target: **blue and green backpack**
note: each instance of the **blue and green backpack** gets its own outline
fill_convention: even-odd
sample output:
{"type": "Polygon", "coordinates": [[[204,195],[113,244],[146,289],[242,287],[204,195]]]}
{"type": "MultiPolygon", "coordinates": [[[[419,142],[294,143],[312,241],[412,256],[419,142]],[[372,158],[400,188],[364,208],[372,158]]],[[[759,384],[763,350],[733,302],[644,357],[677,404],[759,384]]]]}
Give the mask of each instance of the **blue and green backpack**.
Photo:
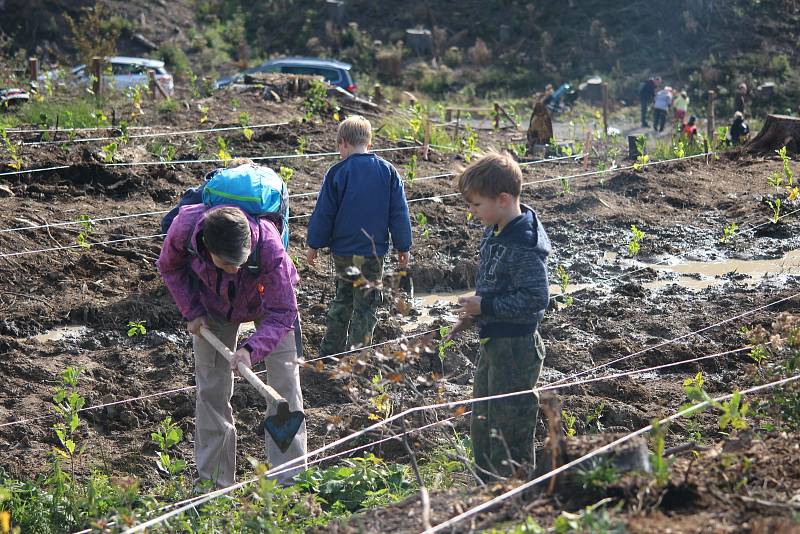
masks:
{"type": "Polygon", "coordinates": [[[288,248],[289,233],[288,222],[288,193],[285,182],[269,167],[252,164],[245,164],[236,167],[217,169],[206,175],[206,183],[194,188],[188,189],[182,196],[179,202],[161,221],[162,232],[166,234],[181,206],[204,203],[207,207],[221,205],[232,205],[240,208],[254,217],[265,218],[273,222],[281,235],[284,248],[288,248]]]}

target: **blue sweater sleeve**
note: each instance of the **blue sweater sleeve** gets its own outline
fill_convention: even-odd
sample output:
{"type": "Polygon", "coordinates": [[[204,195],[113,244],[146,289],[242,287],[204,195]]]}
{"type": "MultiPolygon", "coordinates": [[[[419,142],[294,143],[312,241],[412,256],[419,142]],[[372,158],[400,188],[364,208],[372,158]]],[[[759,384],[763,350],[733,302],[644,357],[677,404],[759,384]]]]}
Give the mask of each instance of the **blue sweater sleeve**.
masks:
{"type": "Polygon", "coordinates": [[[403,184],[396,170],[392,166],[389,224],[389,228],[395,249],[401,252],[405,252],[409,251],[412,245],[412,231],[408,206],[404,190],[403,184]]]}
{"type": "Polygon", "coordinates": [[[334,223],[338,212],[339,206],[338,196],[336,191],[335,178],[336,174],[329,170],[325,177],[313,212],[307,228],[307,243],[310,248],[315,249],[325,248],[329,246],[333,235],[334,223]]]}

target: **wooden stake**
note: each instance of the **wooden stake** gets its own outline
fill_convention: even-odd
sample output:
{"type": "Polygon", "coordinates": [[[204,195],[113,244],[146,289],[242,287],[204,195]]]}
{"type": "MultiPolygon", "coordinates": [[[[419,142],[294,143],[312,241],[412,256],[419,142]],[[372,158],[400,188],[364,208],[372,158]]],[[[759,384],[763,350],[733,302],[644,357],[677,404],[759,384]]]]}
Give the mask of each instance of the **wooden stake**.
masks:
{"type": "Polygon", "coordinates": [[[461,113],[460,109],[456,109],[456,121],[454,135],[454,140],[458,139],[459,128],[460,124],[460,113],[461,113]]]}
{"type": "Polygon", "coordinates": [[[589,155],[591,148],[593,138],[592,131],[587,132],[586,140],[584,144],[584,148],[583,167],[584,171],[588,170],[589,160],[589,155]]]}
{"type": "Polygon", "coordinates": [[[92,89],[95,96],[98,97],[101,95],[103,89],[102,78],[102,72],[103,58],[97,57],[93,57],[91,61],[91,73],[94,79],[93,80],[92,89]]]}
{"type": "Polygon", "coordinates": [[[422,151],[422,155],[423,159],[427,161],[429,158],[429,148],[430,140],[431,126],[429,117],[426,117],[424,127],[424,141],[422,151]]]}
{"type": "Polygon", "coordinates": [[[715,92],[709,89],[708,94],[707,121],[707,137],[709,141],[709,144],[713,145],[713,143],[715,132],[715,92]]]}
{"type": "Polygon", "coordinates": [[[383,104],[382,90],[380,84],[375,84],[374,87],[374,96],[373,100],[376,104],[381,105],[383,104]]]}
{"type": "Polygon", "coordinates": [[[156,100],[156,87],[157,81],[155,77],[155,71],[151,69],[148,71],[149,85],[149,89],[151,96],[152,100],[156,100]]]}
{"type": "Polygon", "coordinates": [[[608,84],[603,82],[602,87],[603,116],[603,125],[604,137],[607,137],[608,133],[608,113],[609,109],[608,92],[608,84]]]}
{"type": "Polygon", "coordinates": [[[32,56],[29,60],[29,67],[30,81],[33,86],[38,88],[38,59],[32,56]]]}
{"type": "Polygon", "coordinates": [[[493,105],[494,107],[494,129],[498,131],[500,124],[500,104],[496,102],[495,101],[493,105]]]}
{"type": "Polygon", "coordinates": [[[152,70],[148,70],[149,83],[149,87],[153,100],[157,100],[157,94],[161,93],[162,98],[169,99],[169,97],[166,92],[157,80],[155,71],[151,69],[152,70]]]}

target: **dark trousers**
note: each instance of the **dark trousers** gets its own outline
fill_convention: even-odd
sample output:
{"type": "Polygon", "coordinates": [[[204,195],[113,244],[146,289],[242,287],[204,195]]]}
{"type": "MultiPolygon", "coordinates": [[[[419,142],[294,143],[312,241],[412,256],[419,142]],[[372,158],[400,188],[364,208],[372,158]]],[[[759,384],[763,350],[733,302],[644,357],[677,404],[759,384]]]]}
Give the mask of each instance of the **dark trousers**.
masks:
{"type": "MultiPolygon", "coordinates": [[[[470,431],[474,457],[481,479],[489,483],[496,475],[507,477],[513,473],[517,464],[530,463],[533,457],[533,442],[537,421],[539,405],[538,393],[528,393],[510,397],[474,403],[472,410],[470,431]]],[[[478,398],[532,389],[536,384],[543,366],[545,350],[542,338],[537,331],[529,336],[508,338],[492,338],[481,345],[474,379],[473,398],[478,398]]]]}
{"type": "Polygon", "coordinates": [[[645,99],[641,99],[641,127],[648,127],[647,120],[649,105],[649,100],[645,99]]]}
{"type": "Polygon", "coordinates": [[[371,344],[373,332],[377,322],[377,310],[383,300],[382,293],[379,287],[368,287],[370,285],[380,285],[383,275],[383,258],[364,256],[334,256],[336,279],[336,294],[330,305],[326,321],[326,332],[320,347],[320,355],[330,355],[348,350],[352,347],[365,346],[371,344]],[[369,285],[363,284],[366,279],[369,285]]]}
{"type": "Polygon", "coordinates": [[[666,121],[667,111],[663,109],[654,108],[654,129],[657,131],[662,132],[664,129],[666,121]]]}

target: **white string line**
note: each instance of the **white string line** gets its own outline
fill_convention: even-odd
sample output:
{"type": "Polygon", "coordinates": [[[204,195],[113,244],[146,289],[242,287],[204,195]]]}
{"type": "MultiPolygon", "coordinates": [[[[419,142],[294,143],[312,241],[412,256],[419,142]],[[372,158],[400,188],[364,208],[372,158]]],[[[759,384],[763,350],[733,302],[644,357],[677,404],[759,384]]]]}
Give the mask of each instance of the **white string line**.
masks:
{"type": "MultiPolygon", "coordinates": [[[[338,360],[337,356],[341,356],[370,349],[392,343],[400,342],[418,337],[438,331],[438,329],[433,329],[409,334],[403,336],[370,345],[308,360],[298,359],[298,364],[301,365],[328,358],[338,360]]],[[[131,398],[123,399],[82,408],[77,411],[82,412],[96,410],[112,406],[131,403],[143,400],[165,396],[196,389],[196,385],[192,385],[153,393],[131,398]]],[[[52,414],[8,422],[0,424],[0,428],[9,427],[42,420],[52,417],[52,414]]],[[[256,375],[260,375],[266,372],[266,370],[255,372],[256,375]]]]}
{"type": "MultiPolygon", "coordinates": [[[[521,183],[522,187],[539,184],[572,179],[626,170],[635,168],[631,164],[630,166],[618,167],[596,171],[592,171],[573,175],[561,176],[545,179],[521,183]]],[[[445,194],[406,200],[408,204],[418,202],[432,200],[436,201],[445,198],[461,196],[460,192],[445,194]]],[[[696,155],[657,161],[641,165],[643,166],[649,166],[672,162],[705,156],[715,152],[710,152],[696,155]]],[[[291,217],[290,220],[309,217],[313,214],[310,213],[291,217]]]]}
{"type": "MultiPolygon", "coordinates": [[[[112,163],[103,163],[97,165],[103,167],[129,167],[144,166],[179,165],[209,163],[220,163],[229,161],[229,159],[210,158],[208,159],[161,161],[126,162],[112,163]]],[[[327,152],[304,154],[290,154],[263,156],[237,156],[237,158],[245,158],[255,161],[323,157],[337,156],[341,154],[338,152],[327,152]]],[[[0,176],[6,176],[41,172],[75,167],[79,167],[79,164],[68,166],[59,166],[44,168],[39,168],[29,169],[0,173],[0,176]]],[[[370,151],[374,153],[391,152],[411,150],[417,150],[421,147],[413,146],[408,147],[396,147],[376,149],[370,151]]]]}
{"type": "MultiPolygon", "coordinates": [[[[225,495],[259,480],[257,476],[224,488],[209,492],[162,508],[165,509],[174,506],[181,506],[179,508],[126,530],[123,534],[136,533],[163,522],[190,509],[193,509],[219,496],[225,495]]],[[[372,442],[361,445],[342,452],[330,455],[308,463],[308,465],[313,465],[348,454],[388,441],[398,439],[413,432],[417,432],[452,420],[472,413],[468,411],[463,413],[454,415],[442,420],[427,424],[420,427],[409,429],[397,434],[372,442]]],[[[261,476],[272,477],[298,468],[296,467],[282,467],[298,460],[298,458],[272,468],[261,476]]],[[[329,446],[325,446],[306,454],[306,458],[324,450],[329,446]]],[[[74,534],[81,534],[92,531],[87,530],[74,534]]]]}
{"type": "Polygon", "coordinates": [[[718,322],[680,336],[667,340],[663,341],[630,354],[615,359],[585,370],[574,373],[551,383],[547,385],[557,385],[561,383],[584,375],[637,356],[696,335],[742,318],[784,302],[786,302],[800,296],[800,292],[794,294],[728,318],[718,322]]]}
{"type": "MultiPolygon", "coordinates": [[[[431,534],[452,526],[464,519],[470,517],[530,488],[535,485],[551,478],[591,458],[607,451],[640,435],[650,432],[653,428],[652,424],[613,441],[538,477],[496,497],[491,499],[429,529],[425,530],[423,534],[431,534]]],[[[710,405],[714,402],[719,403],[731,398],[735,394],[731,393],[714,398],[708,401],[704,401],[681,410],[674,414],[659,420],[658,424],[662,425],[695,412],[710,405]]],[[[770,388],[786,384],[800,379],[800,373],[790,377],[740,391],[739,394],[746,395],[770,388]]]]}
{"type": "MultiPolygon", "coordinates": [[[[412,433],[422,431],[434,426],[445,424],[457,418],[469,415],[472,411],[468,411],[419,427],[412,428],[402,432],[343,451],[308,462],[307,465],[315,465],[371,447],[388,441],[395,440],[412,433]]],[[[207,493],[163,506],[156,511],[161,512],[186,504],[194,503],[207,495],[207,493]]],[[[92,528],[79,531],[72,534],[87,534],[93,531],[92,528]]],[[[279,475],[297,468],[291,467],[272,474],[279,475]]],[[[260,477],[252,477],[245,482],[248,484],[255,482],[260,477]]],[[[114,526],[115,523],[109,523],[107,527],[114,526]]]]}
{"type": "MultiPolygon", "coordinates": [[[[0,254],[0,258],[12,257],[17,256],[73,249],[80,248],[87,248],[83,245],[75,244],[74,245],[70,245],[32,250],[0,254]]],[[[152,239],[166,236],[166,234],[155,234],[151,235],[130,237],[96,242],[89,243],[90,246],[99,245],[105,245],[140,240],[152,239]]]]}
{"type": "MultiPolygon", "coordinates": [[[[62,133],[88,131],[94,131],[118,129],[120,126],[100,126],[96,127],[70,128],[26,129],[7,129],[6,133],[18,133],[23,134],[51,132],[52,133],[62,133]]],[[[174,126],[164,125],[162,126],[129,126],[128,130],[142,130],[161,129],[166,130],[174,126]]]]}
{"type": "MultiPolygon", "coordinates": [[[[412,186],[418,182],[426,181],[440,178],[454,176],[458,174],[455,172],[448,172],[444,173],[416,178],[414,180],[402,179],[403,183],[412,186]]],[[[543,159],[520,163],[519,165],[524,166],[533,165],[571,158],[580,157],[578,156],[569,156],[566,157],[543,159]]],[[[289,195],[289,198],[310,197],[319,195],[319,190],[310,192],[289,195]]],[[[308,215],[295,216],[301,218],[308,216],[308,215]]],[[[433,199],[437,197],[429,197],[433,199]]]]}
{"type": "MultiPolygon", "coordinates": [[[[81,245],[73,245],[71,246],[55,247],[30,251],[25,251],[10,253],[0,253],[0,258],[14,256],[31,254],[75,248],[81,245]]],[[[100,241],[91,244],[100,245],[152,238],[165,237],[167,234],[156,234],[149,236],[134,237],[107,241],[100,241]]],[[[462,193],[455,193],[451,194],[441,195],[408,200],[409,203],[426,200],[433,200],[460,195],[462,193]]],[[[587,173],[577,175],[555,178],[525,183],[521,185],[529,185],[557,180],[586,176],[587,173]]],[[[650,267],[648,265],[637,270],[628,272],[614,278],[605,280],[610,281],[642,271],[650,267]]],[[[311,213],[302,215],[290,216],[288,220],[294,220],[309,217],[311,213]]],[[[778,217],[779,220],[790,215],[800,212],[800,210],[796,210],[778,217]]],[[[35,227],[23,227],[16,229],[7,229],[7,231],[15,231],[27,229],[32,229],[35,227]]],[[[750,229],[750,230],[772,223],[772,218],[766,222],[750,229]]],[[[576,293],[587,289],[586,287],[567,294],[576,293]]],[[[147,214],[167,213],[165,212],[150,212],[147,214]]],[[[118,218],[132,217],[137,214],[127,216],[122,216],[118,218]]],[[[81,224],[77,221],[74,221],[69,224],[81,224]]],[[[50,226],[48,225],[41,225],[35,228],[50,226]]],[[[665,262],[657,262],[652,265],[657,265],[665,262]]],[[[65,222],[58,225],[68,225],[65,222]]],[[[113,217],[105,220],[113,220],[113,217]]],[[[588,174],[598,174],[596,172],[588,174]]]]}
{"type": "MultiPolygon", "coordinates": [[[[533,390],[525,390],[516,392],[461,400],[413,407],[353,433],[307,454],[286,462],[265,473],[265,476],[270,476],[276,471],[292,466],[295,468],[309,457],[334,447],[342,443],[355,439],[391,422],[416,412],[444,408],[450,409],[461,406],[502,398],[530,394],[533,390]]],[[[250,483],[252,481],[244,481],[208,494],[194,504],[198,505],[207,502],[217,497],[231,492],[250,483]]],[[[192,507],[188,506],[174,511],[149,521],[126,532],[138,532],[140,528],[145,528],[159,523],[192,507]]]]}
{"type": "MultiPolygon", "coordinates": [[[[117,216],[92,218],[81,221],[65,221],[53,223],[34,225],[4,229],[0,229],[0,233],[16,232],[26,230],[32,230],[48,228],[78,225],[88,222],[93,223],[132,218],[148,216],[161,215],[168,213],[170,210],[153,211],[117,216]]],[[[451,172],[422,177],[415,179],[414,183],[421,181],[425,181],[454,175],[456,174],[451,172]]],[[[298,198],[318,195],[320,191],[313,191],[311,192],[291,194],[287,198],[298,198]]],[[[549,162],[562,158],[552,158],[533,161],[523,163],[529,165],[549,162]]],[[[403,183],[409,183],[407,179],[403,183]]]]}
{"type": "MultiPolygon", "coordinates": [[[[245,126],[237,126],[213,128],[167,132],[161,132],[142,134],[129,135],[127,139],[134,139],[201,134],[248,129],[260,129],[272,127],[290,125],[289,121],[276,123],[260,124],[245,126]]],[[[24,142],[19,146],[34,146],[58,144],[71,143],[76,143],[124,139],[120,136],[106,136],[57,141],[48,141],[24,142]]]]}

